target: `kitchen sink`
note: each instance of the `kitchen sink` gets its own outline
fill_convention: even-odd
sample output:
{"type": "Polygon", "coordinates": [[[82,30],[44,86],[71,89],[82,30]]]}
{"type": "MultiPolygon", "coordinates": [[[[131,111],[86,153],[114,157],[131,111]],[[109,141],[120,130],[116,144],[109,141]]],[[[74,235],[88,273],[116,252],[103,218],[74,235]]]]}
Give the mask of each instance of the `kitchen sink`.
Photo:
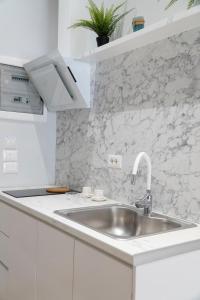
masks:
{"type": "Polygon", "coordinates": [[[184,229],[196,226],[197,225],[175,219],[162,215],[156,213],[152,213],[148,216],[142,214],[133,207],[132,206],[116,204],[117,205],[105,205],[96,207],[78,208],[80,209],[61,210],[55,211],[55,213],[65,218],[73,221],[109,236],[113,238],[124,240],[131,239],[143,236],[152,235],[171,231],[184,229]]]}

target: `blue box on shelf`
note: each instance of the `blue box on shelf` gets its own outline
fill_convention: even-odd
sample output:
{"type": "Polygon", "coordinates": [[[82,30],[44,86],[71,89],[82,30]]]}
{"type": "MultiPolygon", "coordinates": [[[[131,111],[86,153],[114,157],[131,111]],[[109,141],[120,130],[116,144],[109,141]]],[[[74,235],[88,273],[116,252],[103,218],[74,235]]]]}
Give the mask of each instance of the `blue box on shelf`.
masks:
{"type": "Polygon", "coordinates": [[[132,23],[134,33],[135,32],[144,28],[144,26],[145,22],[144,17],[140,16],[136,17],[134,17],[132,23]]]}

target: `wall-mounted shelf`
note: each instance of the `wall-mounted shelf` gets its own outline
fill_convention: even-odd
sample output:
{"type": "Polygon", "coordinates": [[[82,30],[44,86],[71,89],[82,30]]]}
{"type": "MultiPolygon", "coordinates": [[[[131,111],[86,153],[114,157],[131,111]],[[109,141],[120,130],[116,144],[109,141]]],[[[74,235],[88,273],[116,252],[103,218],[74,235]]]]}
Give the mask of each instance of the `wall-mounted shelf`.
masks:
{"type": "Polygon", "coordinates": [[[87,53],[79,59],[79,60],[91,63],[105,60],[129,51],[140,48],[147,45],[167,38],[195,28],[200,27],[200,6],[197,6],[187,11],[177,14],[173,18],[165,19],[152,25],[148,26],[142,30],[125,36],[109,43],[99,48],[97,48],[87,53]]]}

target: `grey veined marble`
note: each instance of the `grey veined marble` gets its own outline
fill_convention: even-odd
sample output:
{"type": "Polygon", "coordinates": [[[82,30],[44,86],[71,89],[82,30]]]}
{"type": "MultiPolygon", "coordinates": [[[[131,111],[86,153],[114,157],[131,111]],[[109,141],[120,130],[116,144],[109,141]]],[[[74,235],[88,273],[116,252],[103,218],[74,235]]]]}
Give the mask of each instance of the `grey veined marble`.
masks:
{"type": "Polygon", "coordinates": [[[59,113],[57,117],[57,161],[56,165],[57,183],[78,186],[88,185],[105,190],[105,194],[113,199],[128,203],[142,197],[145,191],[145,167],[141,168],[141,172],[135,186],[131,186],[130,176],[134,160],[139,151],[145,151],[151,156],[153,169],[152,180],[152,190],[155,210],[194,221],[200,222],[200,28],[156,43],[146,47],[130,52],[98,64],[93,71],[92,89],[93,105],[91,110],[75,110],[59,113]],[[107,161],[108,154],[119,154],[123,156],[123,170],[115,170],[108,168],[107,161]]]}

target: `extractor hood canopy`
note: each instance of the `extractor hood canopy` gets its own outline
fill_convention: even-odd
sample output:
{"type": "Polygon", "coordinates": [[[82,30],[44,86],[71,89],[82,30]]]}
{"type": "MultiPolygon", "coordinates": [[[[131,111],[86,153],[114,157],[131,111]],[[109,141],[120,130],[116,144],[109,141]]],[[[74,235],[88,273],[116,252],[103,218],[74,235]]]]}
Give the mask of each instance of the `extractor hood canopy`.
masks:
{"type": "Polygon", "coordinates": [[[76,62],[71,59],[66,59],[66,62],[60,54],[58,50],[56,50],[51,53],[47,55],[34,60],[29,63],[25,64],[24,67],[38,92],[42,98],[48,110],[52,112],[61,111],[69,109],[76,109],[89,107],[90,97],[90,90],[89,65],[80,62],[76,62]]]}

